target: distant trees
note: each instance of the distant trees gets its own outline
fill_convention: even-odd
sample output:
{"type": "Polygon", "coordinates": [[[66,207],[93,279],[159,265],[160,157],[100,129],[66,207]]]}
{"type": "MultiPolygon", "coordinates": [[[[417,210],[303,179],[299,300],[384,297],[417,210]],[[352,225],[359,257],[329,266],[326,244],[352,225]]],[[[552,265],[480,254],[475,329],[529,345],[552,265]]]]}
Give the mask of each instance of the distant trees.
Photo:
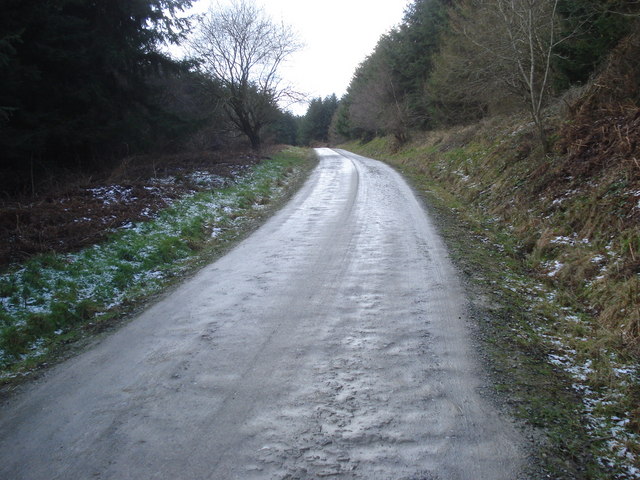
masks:
{"type": "Polygon", "coordinates": [[[392,75],[396,79],[397,95],[406,100],[409,122],[419,128],[428,128],[434,125],[432,106],[432,100],[425,90],[425,86],[433,68],[433,60],[441,45],[443,33],[448,30],[448,11],[454,0],[415,0],[408,4],[402,23],[388,34],[390,41],[382,45],[386,49],[392,75]]]}
{"type": "Polygon", "coordinates": [[[334,94],[323,98],[315,98],[310,101],[306,114],[300,121],[299,134],[299,142],[304,145],[309,145],[315,143],[328,143],[329,139],[329,131],[332,119],[338,107],[338,102],[337,98],[334,94]]]}
{"type": "Polygon", "coordinates": [[[300,118],[288,111],[278,111],[273,122],[267,127],[267,140],[277,144],[298,145],[298,134],[300,122],[300,118]]]}
{"type": "Polygon", "coordinates": [[[218,80],[223,86],[223,107],[232,123],[248,138],[255,151],[260,148],[262,140],[262,131],[266,124],[274,122],[278,110],[277,103],[295,94],[290,86],[284,85],[278,73],[283,61],[297,50],[300,46],[291,28],[273,21],[260,9],[248,0],[234,0],[229,7],[221,10],[212,10],[200,20],[196,35],[191,42],[192,47],[199,60],[201,70],[209,76],[218,80]]]}
{"type": "Polygon", "coordinates": [[[390,49],[385,48],[387,43],[392,41],[390,37],[382,37],[375,52],[358,67],[349,87],[349,116],[352,128],[356,131],[361,131],[363,137],[380,133],[393,134],[399,142],[404,142],[407,137],[409,126],[409,113],[410,107],[405,93],[400,88],[399,81],[390,66],[390,49]]]}
{"type": "Polygon", "coordinates": [[[432,57],[437,51],[441,35],[447,25],[447,7],[451,0],[416,0],[408,6],[403,23],[381,38],[372,54],[358,67],[350,84],[339,113],[340,121],[336,121],[336,132],[344,136],[364,138],[378,134],[393,134],[399,142],[406,141],[410,128],[426,128],[433,125],[430,99],[426,94],[425,87],[432,65],[432,57]]]}
{"type": "Polygon", "coordinates": [[[8,190],[7,182],[34,188],[34,177],[58,170],[100,166],[109,158],[156,149],[181,148],[187,144],[201,148],[219,148],[240,133],[258,150],[264,141],[314,143],[387,134],[404,143],[413,130],[467,122],[504,108],[528,108],[545,145],[543,109],[548,99],[573,85],[583,84],[618,41],[632,29],[640,9],[639,0],[411,0],[400,25],[381,37],[374,51],[358,67],[343,98],[312,99],[307,114],[299,119],[281,109],[296,93],[279,79],[280,66],[299,46],[291,29],[268,18],[251,0],[234,0],[230,7],[213,10],[200,21],[192,44],[200,63],[173,60],[161,51],[163,45],[184,41],[191,28],[184,12],[193,0],[2,0],[0,35],[0,192],[8,190]]]}

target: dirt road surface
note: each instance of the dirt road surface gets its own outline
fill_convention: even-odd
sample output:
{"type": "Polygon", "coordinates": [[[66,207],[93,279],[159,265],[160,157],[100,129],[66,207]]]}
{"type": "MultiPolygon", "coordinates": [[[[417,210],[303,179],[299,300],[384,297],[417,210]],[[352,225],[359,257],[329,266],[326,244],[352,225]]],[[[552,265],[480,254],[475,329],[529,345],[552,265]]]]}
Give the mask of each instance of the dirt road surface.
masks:
{"type": "Polygon", "coordinates": [[[93,348],[55,368],[4,403],[0,416],[0,479],[371,479],[512,480],[519,477],[524,460],[523,441],[514,426],[479,392],[485,385],[468,333],[464,295],[442,243],[411,190],[396,172],[381,163],[339,150],[319,149],[320,164],[297,196],[250,238],[93,348]]]}

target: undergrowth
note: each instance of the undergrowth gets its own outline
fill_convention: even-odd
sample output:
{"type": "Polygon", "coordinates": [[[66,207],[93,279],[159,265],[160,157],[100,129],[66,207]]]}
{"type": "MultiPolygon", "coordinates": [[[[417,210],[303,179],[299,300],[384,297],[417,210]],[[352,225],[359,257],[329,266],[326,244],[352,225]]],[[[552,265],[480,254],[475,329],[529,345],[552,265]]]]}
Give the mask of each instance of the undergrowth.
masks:
{"type": "Polygon", "coordinates": [[[278,204],[290,193],[311,163],[307,150],[289,148],[253,167],[226,188],[195,193],[179,200],[149,221],[135,223],[112,234],[106,241],[73,253],[45,254],[37,256],[0,274],[0,364],[3,383],[45,361],[51,352],[89,332],[103,329],[136,304],[166,288],[173,281],[228,248],[251,228],[258,219],[265,216],[269,207],[278,204]]]}
{"type": "Polygon", "coordinates": [[[544,156],[536,143],[534,127],[523,118],[493,118],[475,125],[431,132],[399,148],[391,138],[378,138],[366,144],[350,143],[343,148],[391,163],[413,180],[415,186],[445,210],[454,212],[471,236],[458,233],[447,236],[457,260],[490,305],[487,315],[481,315],[491,367],[497,370],[497,389],[508,392],[515,413],[533,426],[544,430],[543,462],[553,478],[637,478],[640,473],[640,397],[638,359],[638,327],[640,323],[640,277],[637,270],[640,241],[637,220],[640,209],[640,179],[621,166],[612,165],[594,179],[559,178],[558,173],[572,169],[563,155],[544,156]]]}

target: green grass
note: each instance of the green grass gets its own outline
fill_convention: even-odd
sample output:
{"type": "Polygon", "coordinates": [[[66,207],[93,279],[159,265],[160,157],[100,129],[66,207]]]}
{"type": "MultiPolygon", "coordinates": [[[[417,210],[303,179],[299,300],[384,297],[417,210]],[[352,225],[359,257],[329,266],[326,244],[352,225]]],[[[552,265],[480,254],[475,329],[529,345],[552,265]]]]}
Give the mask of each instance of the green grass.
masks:
{"type": "Polygon", "coordinates": [[[133,306],[162,291],[182,276],[215,257],[236,242],[289,195],[312,164],[308,150],[290,148],[262,162],[224,189],[197,193],[178,200],[169,208],[160,212],[153,220],[139,223],[113,234],[104,242],[71,254],[49,254],[37,256],[20,265],[15,265],[0,276],[0,366],[4,382],[48,359],[49,354],[63,344],[106,326],[133,306]]]}

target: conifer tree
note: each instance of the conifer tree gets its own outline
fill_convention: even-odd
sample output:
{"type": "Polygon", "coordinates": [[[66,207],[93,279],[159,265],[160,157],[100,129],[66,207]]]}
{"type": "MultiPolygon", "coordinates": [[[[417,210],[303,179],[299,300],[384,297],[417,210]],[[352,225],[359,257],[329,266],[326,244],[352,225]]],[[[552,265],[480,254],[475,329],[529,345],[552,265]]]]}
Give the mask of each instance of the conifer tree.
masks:
{"type": "Polygon", "coordinates": [[[156,93],[147,79],[178,67],[177,63],[160,52],[162,43],[178,41],[188,28],[188,19],[181,17],[181,12],[191,5],[191,0],[57,0],[39,1],[3,0],[0,21],[0,148],[3,152],[3,169],[18,168],[26,163],[36,163],[37,170],[76,166],[104,157],[105,153],[125,153],[153,142],[158,119],[162,117],[162,110],[154,100],[156,93]]]}

